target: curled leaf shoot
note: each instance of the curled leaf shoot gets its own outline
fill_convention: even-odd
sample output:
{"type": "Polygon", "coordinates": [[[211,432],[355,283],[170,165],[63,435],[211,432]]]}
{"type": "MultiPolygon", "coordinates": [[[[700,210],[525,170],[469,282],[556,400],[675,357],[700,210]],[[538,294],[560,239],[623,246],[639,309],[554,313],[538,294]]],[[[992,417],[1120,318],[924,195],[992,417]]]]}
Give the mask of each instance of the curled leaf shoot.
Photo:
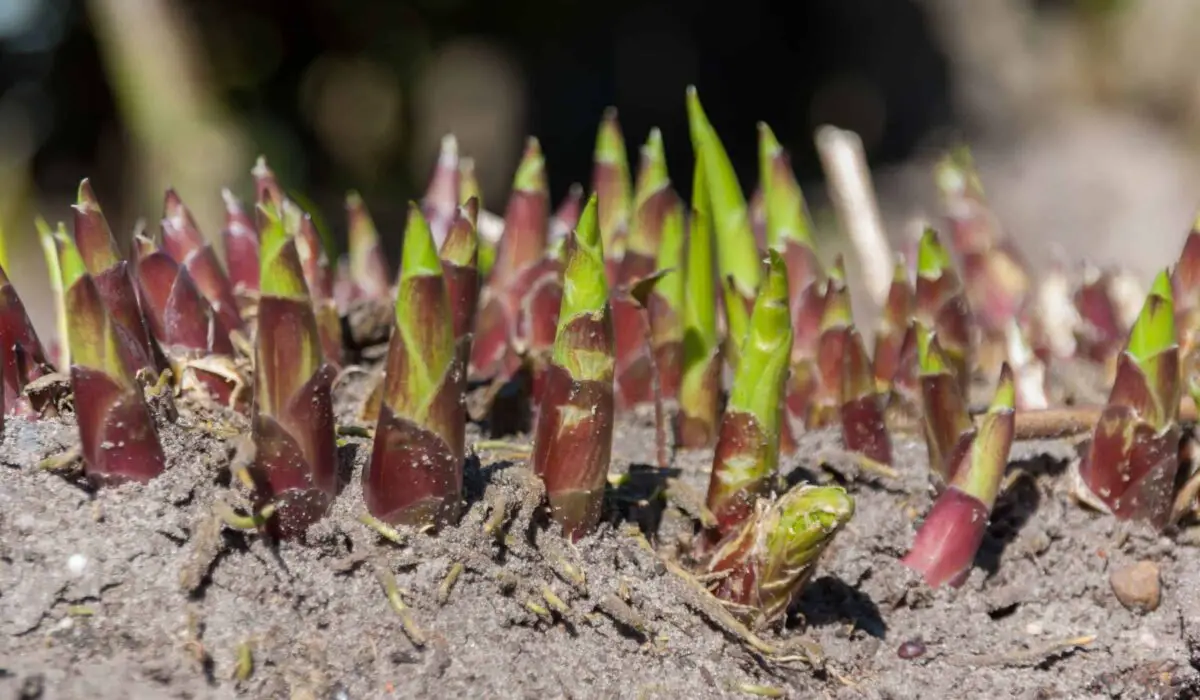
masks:
{"type": "Polygon", "coordinates": [[[132,367],[121,347],[118,326],[111,317],[74,241],[63,232],[55,236],[65,294],[68,323],[68,339],[72,360],[70,370],[72,387],[86,473],[95,484],[108,484],[131,480],[148,481],[159,475],[165,467],[165,460],[155,425],[132,367]]]}
{"type": "Polygon", "coordinates": [[[254,399],[251,423],[256,450],[254,466],[249,470],[256,487],[256,508],[273,502],[278,509],[270,524],[278,537],[296,537],[325,515],[337,487],[337,463],[332,402],[332,380],[336,372],[323,356],[319,331],[295,238],[286,231],[277,211],[271,205],[258,205],[261,242],[261,289],[256,337],[254,399]]]}
{"type": "Polygon", "coordinates": [[[760,629],[781,618],[815,571],[821,556],[835,537],[853,517],[855,510],[854,500],[843,488],[836,486],[816,486],[804,484],[792,489],[774,502],[759,501],[750,517],[726,536],[709,557],[707,571],[711,579],[710,590],[730,607],[735,616],[752,629],[760,629]]]}
{"type": "Polygon", "coordinates": [[[136,293],[127,263],[119,257],[111,231],[89,182],[86,178],[80,184],[77,202],[73,207],[75,228],[74,233],[75,247],[116,328],[119,346],[129,366],[135,371],[142,369],[156,370],[155,353],[143,316],[138,304],[136,293]]]}
{"type": "Polygon", "coordinates": [[[769,492],[778,465],[783,400],[792,341],[792,332],[788,310],[787,272],[781,256],[775,250],[769,250],[766,281],[756,301],[746,338],[741,349],[743,360],[739,365],[721,426],[710,478],[706,504],[717,520],[716,535],[725,536],[753,513],[755,501],[769,492]]]}
{"type": "Polygon", "coordinates": [[[370,463],[362,476],[364,496],[370,514],[389,524],[430,525],[439,526],[456,521],[460,511],[465,432],[465,373],[456,343],[453,318],[443,268],[433,236],[416,202],[410,204],[395,311],[395,325],[389,348],[382,399],[370,463]]]}
{"type": "Polygon", "coordinates": [[[567,536],[577,540],[592,530],[599,521],[611,455],[613,424],[614,337],[602,242],[599,231],[597,196],[593,195],[587,202],[578,226],[566,248],[563,290],[556,337],[536,419],[532,466],[546,487],[552,517],[567,536]]]}
{"type": "Polygon", "coordinates": [[[993,401],[978,428],[972,428],[961,436],[952,458],[958,463],[952,471],[954,475],[926,517],[903,564],[921,574],[927,584],[934,588],[947,584],[957,588],[965,582],[986,530],[989,516],[995,503],[1008,460],[1015,431],[1015,390],[1013,374],[1008,365],[1004,363],[993,401]]]}
{"type": "Polygon", "coordinates": [[[1180,393],[1179,358],[1172,293],[1167,272],[1158,276],[1130,333],[1124,351],[1118,356],[1116,375],[1108,401],[1094,430],[1092,441],[1077,466],[1074,482],[1076,495],[1084,502],[1123,520],[1145,520],[1161,530],[1169,521],[1178,466],[1179,436],[1178,414],[1180,393]]]}

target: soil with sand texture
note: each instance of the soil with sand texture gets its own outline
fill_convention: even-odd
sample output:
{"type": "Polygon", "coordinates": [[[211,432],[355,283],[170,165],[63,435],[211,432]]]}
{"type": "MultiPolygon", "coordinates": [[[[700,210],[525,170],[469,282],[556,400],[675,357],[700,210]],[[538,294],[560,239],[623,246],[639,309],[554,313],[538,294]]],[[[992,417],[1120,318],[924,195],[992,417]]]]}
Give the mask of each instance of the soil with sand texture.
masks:
{"type": "MultiPolygon", "coordinates": [[[[160,422],[170,469],[153,483],[93,492],[81,479],[38,467],[78,441],[71,417],[37,422],[8,418],[0,448],[0,694],[7,698],[362,698],[415,697],[614,698],[823,697],[850,698],[1200,698],[1200,565],[1200,536],[1186,529],[1161,535],[1080,508],[1067,497],[1065,469],[1076,448],[1065,441],[1015,445],[1009,487],[1000,498],[975,568],[961,590],[929,591],[899,564],[929,503],[925,446],[917,437],[896,437],[896,478],[861,472],[840,456],[837,432],[810,432],[782,469],[788,479],[843,482],[856,496],[857,511],[782,624],[759,632],[759,649],[722,623],[707,600],[668,564],[693,528],[682,504],[704,493],[711,452],[680,453],[667,473],[654,467],[655,439],[651,410],[628,416],[616,428],[613,472],[631,474],[609,493],[606,525],[573,547],[536,524],[537,487],[519,453],[481,451],[467,461],[466,512],[459,525],[434,535],[409,532],[398,546],[362,524],[359,477],[369,453],[369,438],[342,438],[343,488],[329,517],[309,530],[305,541],[273,545],[258,534],[225,527],[214,515],[214,503],[246,504],[229,466],[246,421],[181,404],[179,420],[160,422]],[[1111,591],[1110,573],[1142,559],[1161,569],[1161,605],[1146,614],[1125,609],[1111,591]],[[381,582],[394,577],[408,620],[392,609],[381,582]]],[[[361,376],[339,390],[343,418],[362,394],[361,376]]]]}

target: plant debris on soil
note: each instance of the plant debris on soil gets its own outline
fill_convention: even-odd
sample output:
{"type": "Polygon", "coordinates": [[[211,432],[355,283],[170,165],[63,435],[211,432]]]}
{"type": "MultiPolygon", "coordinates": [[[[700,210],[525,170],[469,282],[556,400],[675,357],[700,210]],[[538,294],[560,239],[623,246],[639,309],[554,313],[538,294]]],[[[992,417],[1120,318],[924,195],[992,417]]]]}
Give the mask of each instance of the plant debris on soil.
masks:
{"type": "MultiPolygon", "coordinates": [[[[177,422],[158,422],[169,468],[155,481],[94,491],[76,476],[44,467],[78,441],[71,418],[7,421],[0,460],[0,681],[6,697],[247,697],[352,698],[446,696],[519,697],[1193,697],[1200,685],[1192,660],[1200,653],[1200,563],[1194,531],[1171,538],[1077,507],[1068,500],[1064,470],[1076,447],[1064,441],[1018,443],[987,534],[966,586],[930,591],[900,562],[930,501],[924,444],[914,437],[896,436],[895,479],[863,471],[834,457],[841,444],[836,430],[807,433],[781,470],[787,479],[844,482],[857,499],[856,517],[830,547],[815,576],[780,626],[758,634],[758,650],[665,562],[675,542],[691,534],[686,493],[704,493],[711,451],[680,452],[671,470],[656,469],[653,414],[644,410],[617,422],[612,472],[631,475],[606,493],[608,522],[575,545],[530,524],[534,483],[518,440],[467,460],[465,517],[435,535],[404,531],[398,545],[363,524],[359,474],[369,455],[369,438],[344,437],[339,448],[341,491],[330,516],[310,528],[303,541],[274,543],[221,521],[220,504],[245,512],[230,469],[242,431],[235,414],[180,403],[177,422]],[[1158,563],[1162,604],[1146,613],[1126,609],[1112,592],[1110,572],[1143,559],[1158,563]],[[396,610],[380,582],[395,582],[396,610]],[[660,555],[646,549],[643,531],[657,544],[660,555]]],[[[352,416],[364,392],[366,374],[351,375],[339,388],[339,417],[352,416]]]]}

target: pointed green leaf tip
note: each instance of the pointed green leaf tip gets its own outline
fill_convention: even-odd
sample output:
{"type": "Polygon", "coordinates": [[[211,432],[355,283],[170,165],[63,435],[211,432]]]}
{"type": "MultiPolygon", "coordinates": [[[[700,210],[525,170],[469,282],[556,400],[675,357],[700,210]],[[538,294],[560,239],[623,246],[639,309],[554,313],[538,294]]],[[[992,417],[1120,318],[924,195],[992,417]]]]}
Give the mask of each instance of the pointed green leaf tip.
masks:
{"type": "Polygon", "coordinates": [[[944,271],[952,268],[953,264],[948,250],[942,245],[936,232],[933,228],[926,228],[920,241],[918,253],[918,275],[930,279],[940,278],[944,271]]]}
{"type": "Polygon", "coordinates": [[[724,147],[704,112],[694,85],[687,88],[687,106],[690,133],[697,159],[703,158],[704,175],[711,207],[711,218],[715,234],[721,278],[733,277],[738,295],[752,299],[760,282],[761,270],[757,245],[750,223],[746,201],[732,164],[724,147]]]}
{"type": "Polygon", "coordinates": [[[641,149],[641,158],[635,194],[635,206],[639,207],[647,200],[658,191],[669,185],[669,178],[662,135],[658,128],[652,128],[646,142],[641,149]]]}
{"type": "Polygon", "coordinates": [[[759,144],[759,175],[765,201],[768,244],[772,246],[780,246],[790,239],[808,247],[812,248],[811,225],[802,192],[791,171],[783,149],[770,127],[764,122],[758,122],[759,144]]]}
{"type": "Polygon", "coordinates": [[[410,201],[408,219],[403,243],[400,276],[400,282],[419,276],[428,276],[433,277],[442,275],[441,261],[430,228],[417,203],[410,201]]]}
{"type": "Polygon", "coordinates": [[[514,179],[513,189],[528,192],[546,192],[547,186],[544,158],[537,138],[532,136],[527,139],[525,150],[514,179]]]}
{"type": "Polygon", "coordinates": [[[767,276],[754,305],[746,338],[742,346],[733,387],[730,396],[730,407],[751,413],[769,435],[778,431],[779,408],[788,370],[793,338],[789,309],[787,269],[781,255],[773,249],[768,251],[767,276]]]}
{"type": "Polygon", "coordinates": [[[1173,304],[1168,273],[1164,270],[1156,278],[1149,294],[1130,334],[1127,350],[1139,365],[1153,358],[1176,344],[1175,324],[1173,304]]]}
{"type": "Polygon", "coordinates": [[[594,193],[589,196],[571,240],[566,246],[566,257],[563,276],[563,291],[552,361],[567,369],[576,380],[598,380],[607,376],[611,381],[612,351],[597,352],[576,347],[571,333],[566,331],[573,321],[583,316],[598,316],[604,313],[608,305],[609,294],[598,219],[597,197],[594,193]]]}
{"type": "Polygon", "coordinates": [[[968,463],[959,469],[953,478],[952,486],[964,493],[977,499],[990,510],[995,502],[1008,461],[1013,435],[1013,415],[1015,403],[1015,389],[1013,373],[1006,361],[1002,367],[993,401],[975,434],[968,463]]]}
{"type": "Polygon", "coordinates": [[[63,289],[70,290],[75,283],[88,274],[87,269],[80,252],[74,241],[67,233],[65,227],[61,227],[53,234],[56,245],[63,289]]]}
{"type": "Polygon", "coordinates": [[[920,375],[934,375],[951,373],[948,362],[936,339],[936,334],[920,323],[914,323],[914,330],[916,334],[920,375]]]}
{"type": "MultiPolygon", "coordinates": [[[[782,147],[773,131],[766,122],[758,122],[757,126],[759,138],[759,150],[760,166],[764,163],[768,162],[774,157],[783,151],[782,147]]],[[[768,178],[764,171],[761,175],[764,181],[768,178]]]]}
{"type": "Polygon", "coordinates": [[[617,111],[615,107],[608,107],[604,112],[601,123],[598,129],[594,155],[595,161],[622,166],[627,180],[628,178],[628,165],[624,140],[619,124],[617,111]]]}
{"type": "Polygon", "coordinates": [[[1016,397],[1015,392],[1015,384],[1012,370],[1008,363],[1003,362],[995,394],[989,408],[988,413],[997,413],[1015,410],[1016,397]]]}
{"type": "Polygon", "coordinates": [[[284,298],[307,299],[309,294],[294,246],[294,239],[287,233],[283,222],[274,206],[260,202],[257,207],[260,223],[260,294],[284,298]],[[287,254],[290,247],[291,255],[287,254]]]}
{"type": "Polygon", "coordinates": [[[567,246],[568,252],[564,274],[564,287],[559,322],[560,331],[573,319],[582,314],[594,314],[602,311],[609,300],[597,212],[597,196],[593,193],[588,199],[577,225],[572,243],[567,246]]]}
{"type": "Polygon", "coordinates": [[[699,348],[687,343],[686,348],[697,352],[697,356],[706,358],[718,341],[716,314],[716,289],[714,272],[712,231],[708,208],[707,195],[703,177],[703,167],[698,157],[695,170],[692,210],[689,233],[685,251],[686,257],[685,282],[686,289],[684,318],[685,326],[691,333],[695,341],[700,341],[699,348]]]}

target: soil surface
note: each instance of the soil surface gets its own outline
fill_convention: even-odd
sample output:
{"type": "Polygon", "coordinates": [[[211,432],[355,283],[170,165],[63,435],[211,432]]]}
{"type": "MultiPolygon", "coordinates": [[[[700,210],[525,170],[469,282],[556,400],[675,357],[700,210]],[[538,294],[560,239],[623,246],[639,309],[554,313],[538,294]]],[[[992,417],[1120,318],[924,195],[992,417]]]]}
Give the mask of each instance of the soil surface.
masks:
{"type": "MultiPolygon", "coordinates": [[[[405,533],[405,544],[395,545],[361,523],[360,475],[371,443],[363,437],[342,438],[343,489],[329,518],[311,528],[303,542],[270,543],[256,532],[227,528],[213,513],[219,502],[245,513],[246,495],[228,469],[246,422],[181,404],[178,420],[160,422],[170,469],[151,484],[93,491],[76,475],[49,472],[38,464],[77,443],[71,417],[33,422],[9,418],[0,447],[0,696],[19,698],[390,698],[394,697],[641,698],[791,697],[796,698],[1200,698],[1200,574],[1199,537],[1186,529],[1161,535],[1083,509],[1069,501],[1064,471],[1076,448],[1066,442],[1020,443],[1014,448],[1011,484],[1001,497],[975,568],[962,589],[930,591],[899,563],[930,503],[925,446],[915,438],[897,437],[896,478],[859,473],[840,456],[837,432],[810,432],[783,470],[789,481],[836,481],[854,492],[858,509],[783,624],[759,632],[765,651],[718,623],[707,600],[663,562],[691,532],[686,496],[704,494],[711,452],[680,453],[667,473],[654,467],[655,434],[650,410],[623,418],[617,428],[613,472],[632,475],[611,490],[606,525],[574,546],[535,522],[537,491],[520,453],[482,450],[467,463],[467,511],[458,526],[435,534],[405,533]],[[1149,613],[1128,610],[1113,596],[1111,572],[1145,559],[1161,568],[1161,605],[1149,613]],[[394,577],[409,622],[392,608],[380,581],[394,577]],[[462,574],[447,588],[447,574],[458,565],[462,574]],[[819,659],[800,652],[819,644],[819,659]],[[671,499],[660,498],[669,475],[671,499]],[[644,529],[658,554],[645,548],[644,529]]],[[[348,419],[364,379],[350,377],[339,412],[348,419]]]]}

